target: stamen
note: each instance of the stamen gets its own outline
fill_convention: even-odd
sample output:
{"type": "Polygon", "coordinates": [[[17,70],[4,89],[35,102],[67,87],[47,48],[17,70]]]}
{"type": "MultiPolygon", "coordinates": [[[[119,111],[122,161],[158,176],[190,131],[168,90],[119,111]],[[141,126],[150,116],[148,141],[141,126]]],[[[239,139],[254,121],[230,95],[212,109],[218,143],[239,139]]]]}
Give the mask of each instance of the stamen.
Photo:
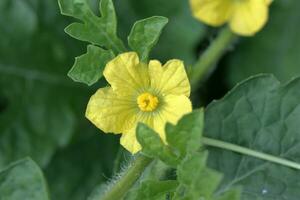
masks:
{"type": "Polygon", "coordinates": [[[157,97],[147,92],[145,92],[138,96],[137,101],[137,103],[140,109],[141,110],[145,112],[149,112],[155,110],[157,108],[159,101],[157,97]]]}

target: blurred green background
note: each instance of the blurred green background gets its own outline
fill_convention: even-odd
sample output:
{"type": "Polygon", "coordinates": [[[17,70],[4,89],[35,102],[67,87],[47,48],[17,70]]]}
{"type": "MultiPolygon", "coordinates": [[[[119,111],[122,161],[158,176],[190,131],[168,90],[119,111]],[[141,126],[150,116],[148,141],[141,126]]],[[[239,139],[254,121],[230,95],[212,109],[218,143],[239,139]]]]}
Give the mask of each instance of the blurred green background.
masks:
{"type": "MultiPolygon", "coordinates": [[[[69,199],[78,200],[85,199],[91,192],[95,186],[109,180],[114,172],[121,167],[114,162],[119,152],[118,136],[107,134],[103,134],[84,118],[85,107],[90,96],[100,87],[106,84],[103,80],[91,87],[78,83],[73,82],[66,74],[73,64],[75,57],[86,52],[86,44],[71,38],[62,31],[73,19],[60,15],[57,0],[0,0],[0,7],[0,155],[0,169],[4,168],[8,163],[27,156],[32,157],[43,169],[47,178],[52,199],[61,200],[69,199]]],[[[274,73],[280,80],[285,81],[300,74],[300,1],[290,0],[277,1],[271,6],[270,19],[266,27],[253,38],[241,38],[221,60],[217,69],[193,97],[194,105],[207,104],[213,99],[221,97],[238,82],[254,74],[261,73],[274,73]]],[[[118,19],[118,34],[125,41],[133,24],[136,20],[155,15],[167,16],[170,20],[151,56],[162,61],[174,58],[183,59],[187,65],[192,65],[216,35],[217,30],[205,26],[192,18],[187,0],[114,0],[118,19]]],[[[98,13],[98,0],[91,0],[89,5],[98,13]]],[[[120,156],[121,163],[128,161],[129,154],[123,152],[120,156]]]]}

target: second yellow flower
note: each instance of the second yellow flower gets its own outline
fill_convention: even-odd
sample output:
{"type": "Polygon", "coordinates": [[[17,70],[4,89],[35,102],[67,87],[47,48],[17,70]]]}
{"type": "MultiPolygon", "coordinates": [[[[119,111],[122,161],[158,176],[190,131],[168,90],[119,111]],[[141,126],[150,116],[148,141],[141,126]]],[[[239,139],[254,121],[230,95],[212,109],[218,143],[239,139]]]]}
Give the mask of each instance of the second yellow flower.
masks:
{"type": "Polygon", "coordinates": [[[222,25],[228,21],[231,30],[237,34],[245,36],[250,36],[254,34],[260,30],[264,26],[268,19],[268,14],[269,6],[272,0],[190,0],[192,10],[195,17],[203,22],[213,26],[218,26],[222,25]]]}

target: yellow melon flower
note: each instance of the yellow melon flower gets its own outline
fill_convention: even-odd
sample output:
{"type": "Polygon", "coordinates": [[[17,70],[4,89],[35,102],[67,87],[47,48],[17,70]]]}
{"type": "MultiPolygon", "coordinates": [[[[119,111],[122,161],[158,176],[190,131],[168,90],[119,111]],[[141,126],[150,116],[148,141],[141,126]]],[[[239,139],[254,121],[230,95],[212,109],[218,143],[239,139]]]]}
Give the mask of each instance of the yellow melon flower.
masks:
{"type": "Polygon", "coordinates": [[[267,22],[269,6],[272,0],[190,0],[190,2],[193,14],[196,18],[210,25],[215,26],[220,26],[227,22],[228,22],[231,29],[237,34],[245,36],[250,36],[254,34],[260,30],[265,24],[267,22]]]}
{"type": "Polygon", "coordinates": [[[166,122],[175,123],[186,113],[191,112],[192,108],[189,98],[190,92],[190,86],[184,66],[182,61],[178,60],[170,60],[163,66],[158,60],[151,60],[148,65],[139,61],[138,55],[134,52],[130,52],[119,55],[107,64],[103,73],[105,78],[111,86],[99,89],[90,99],[86,112],[86,117],[95,125],[104,132],[118,134],[122,133],[121,140],[121,144],[128,150],[133,153],[138,152],[141,148],[135,136],[135,132],[138,122],[144,123],[155,130],[159,134],[163,141],[165,141],[165,136],[164,129],[166,122]]]}

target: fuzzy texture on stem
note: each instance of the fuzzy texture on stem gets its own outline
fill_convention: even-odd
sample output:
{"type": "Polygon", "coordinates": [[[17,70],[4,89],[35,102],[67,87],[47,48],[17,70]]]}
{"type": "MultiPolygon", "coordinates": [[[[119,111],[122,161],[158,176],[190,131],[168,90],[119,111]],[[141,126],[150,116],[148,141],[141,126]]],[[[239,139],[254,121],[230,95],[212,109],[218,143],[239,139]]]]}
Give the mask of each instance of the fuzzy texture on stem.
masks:
{"type": "Polygon", "coordinates": [[[199,82],[209,75],[208,74],[212,72],[216,64],[224,53],[228,50],[229,46],[237,39],[237,36],[233,34],[229,28],[225,26],[220,32],[217,37],[205,51],[199,58],[198,60],[193,67],[190,79],[192,90],[195,91],[199,86],[199,82]]]}
{"type": "Polygon", "coordinates": [[[132,163],[124,174],[103,196],[100,200],[115,200],[122,199],[128,191],[131,188],[141,175],[147,166],[151,163],[153,159],[150,158],[142,155],[138,155],[138,156],[132,163]]]}

